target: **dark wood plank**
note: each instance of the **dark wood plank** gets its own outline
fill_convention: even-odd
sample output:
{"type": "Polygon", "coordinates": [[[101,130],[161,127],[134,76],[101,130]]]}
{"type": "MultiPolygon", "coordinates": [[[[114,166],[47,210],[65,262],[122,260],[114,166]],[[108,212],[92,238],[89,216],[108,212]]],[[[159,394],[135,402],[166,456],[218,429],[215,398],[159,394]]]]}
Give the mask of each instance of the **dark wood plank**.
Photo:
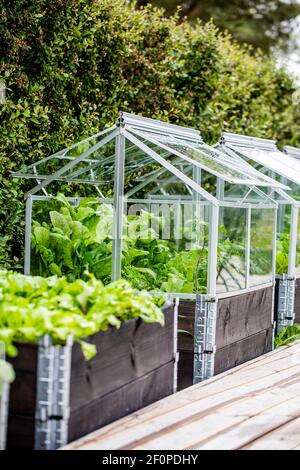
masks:
{"type": "Polygon", "coordinates": [[[195,307],[195,301],[189,300],[180,300],[178,310],[178,328],[180,331],[178,334],[178,351],[193,351],[194,347],[194,329],[195,307]]]}
{"type": "Polygon", "coordinates": [[[269,328],[269,329],[261,331],[245,338],[242,340],[235,342],[217,350],[215,358],[215,366],[214,373],[216,375],[257,357],[271,351],[272,349],[272,342],[273,328],[269,328]]]}
{"type": "MultiPolygon", "coordinates": [[[[258,357],[272,350],[272,343],[273,327],[250,336],[246,337],[242,340],[238,341],[216,350],[214,375],[220,374],[220,373],[258,357]]],[[[182,390],[187,387],[191,386],[193,383],[193,365],[194,355],[192,351],[180,351],[179,355],[178,374],[178,390],[182,390]]]]}
{"type": "Polygon", "coordinates": [[[35,424],[34,415],[30,416],[18,415],[10,414],[8,422],[7,437],[7,449],[10,450],[15,449],[19,450],[32,449],[34,448],[34,434],[35,424]]]}
{"type": "Polygon", "coordinates": [[[83,406],[88,402],[97,399],[134,380],[173,360],[174,353],[173,348],[174,327],[173,318],[173,310],[166,313],[166,324],[163,328],[158,324],[146,324],[138,320],[127,325],[123,337],[123,329],[104,332],[95,335],[92,339],[97,346],[98,354],[90,361],[84,361],[77,345],[73,348],[71,375],[71,396],[70,400],[71,412],[83,406]],[[110,334],[110,348],[106,345],[110,334]],[[101,341],[105,335],[105,341],[101,341]],[[105,345],[103,350],[103,342],[105,345]]]}
{"type": "Polygon", "coordinates": [[[17,344],[19,352],[15,358],[8,358],[9,362],[13,365],[15,372],[15,379],[10,388],[10,392],[9,413],[16,415],[18,414],[26,416],[34,415],[35,411],[36,397],[37,369],[37,361],[38,349],[37,345],[25,344],[17,344]]]}
{"type": "Polygon", "coordinates": [[[216,347],[219,349],[262,331],[272,328],[273,322],[273,286],[268,288],[255,290],[244,294],[228,298],[220,299],[218,302],[217,324],[216,331],[216,347]]]}
{"type": "Polygon", "coordinates": [[[194,353],[191,351],[181,350],[179,353],[178,371],[177,384],[177,390],[180,391],[185,389],[193,384],[193,367],[194,353]]]}
{"type": "Polygon", "coordinates": [[[300,323],[300,278],[298,278],[296,279],[295,292],[295,303],[294,307],[295,317],[295,323],[300,323]]]}
{"type": "MultiPolygon", "coordinates": [[[[104,332],[100,332],[87,340],[97,345],[98,353],[94,359],[90,361],[85,360],[78,344],[73,345],[72,354],[70,395],[71,427],[70,435],[77,437],[151,403],[172,393],[174,380],[174,305],[164,310],[166,326],[162,327],[158,324],[147,324],[138,319],[124,323],[119,330],[111,328],[104,332]]],[[[16,379],[11,388],[11,394],[8,424],[9,430],[9,448],[33,448],[34,436],[34,422],[36,399],[37,369],[38,345],[18,344],[19,355],[11,361],[15,367],[16,379]]]]}
{"type": "Polygon", "coordinates": [[[174,362],[172,361],[133,381],[92,402],[86,402],[85,406],[71,413],[69,427],[69,442],[97,429],[150,404],[173,393],[173,380],[174,362]]]}
{"type": "MultiPolygon", "coordinates": [[[[269,287],[264,289],[258,289],[247,293],[218,300],[217,307],[216,346],[218,349],[264,330],[272,327],[273,323],[273,287],[269,287]]],[[[186,300],[179,303],[179,311],[178,328],[191,334],[179,333],[178,338],[178,347],[179,351],[193,351],[193,346],[195,302],[186,300]]]]}

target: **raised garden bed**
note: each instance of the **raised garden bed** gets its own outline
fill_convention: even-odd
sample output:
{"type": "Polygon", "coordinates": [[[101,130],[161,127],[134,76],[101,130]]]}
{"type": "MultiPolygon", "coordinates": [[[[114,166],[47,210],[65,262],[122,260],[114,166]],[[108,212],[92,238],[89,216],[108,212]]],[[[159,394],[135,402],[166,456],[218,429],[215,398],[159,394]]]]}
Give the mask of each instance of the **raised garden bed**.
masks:
{"type": "MultiPolygon", "coordinates": [[[[218,299],[214,359],[214,375],[218,374],[272,350],[273,328],[273,286],[251,291],[247,293],[218,299]]],[[[187,333],[179,333],[178,338],[179,361],[178,368],[178,390],[182,389],[193,384],[194,335],[195,302],[188,300],[181,300],[179,306],[179,330],[183,330],[187,333]]]]}
{"type": "MultiPolygon", "coordinates": [[[[90,361],[85,360],[78,343],[71,348],[71,366],[69,382],[69,416],[49,416],[50,421],[57,427],[57,421],[68,428],[58,431],[57,444],[61,436],[65,433],[67,443],[100,427],[173,393],[174,387],[175,354],[174,349],[174,307],[170,304],[163,309],[165,316],[165,326],[163,327],[156,323],[147,324],[138,319],[125,322],[120,329],[110,328],[106,331],[97,333],[87,340],[97,346],[97,355],[90,361]]],[[[8,436],[7,443],[8,449],[50,448],[46,437],[42,439],[36,435],[42,425],[37,393],[38,375],[38,361],[39,349],[38,345],[18,344],[19,355],[11,361],[15,369],[17,379],[12,383],[8,422],[8,436]]]]}

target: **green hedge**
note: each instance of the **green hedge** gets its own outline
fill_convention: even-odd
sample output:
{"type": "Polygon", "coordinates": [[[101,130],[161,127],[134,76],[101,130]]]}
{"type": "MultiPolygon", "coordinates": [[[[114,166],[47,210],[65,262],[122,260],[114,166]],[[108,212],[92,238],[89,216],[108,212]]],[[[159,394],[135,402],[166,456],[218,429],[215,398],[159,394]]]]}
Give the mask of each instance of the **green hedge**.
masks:
{"type": "Polygon", "coordinates": [[[213,24],[177,24],[176,18],[166,19],[160,10],[147,7],[143,10],[137,10],[129,3],[119,0],[58,0],[46,1],[2,0],[0,8],[0,80],[4,80],[7,87],[7,102],[0,105],[1,136],[0,143],[0,267],[21,268],[23,248],[24,212],[22,199],[27,183],[12,181],[9,172],[52,153],[65,146],[114,122],[120,109],[140,114],[198,128],[207,140],[216,140],[221,129],[251,133],[255,135],[275,138],[284,143],[299,144],[300,116],[291,99],[296,87],[286,73],[276,67],[271,59],[253,51],[241,48],[228,37],[219,33],[213,24]]]}

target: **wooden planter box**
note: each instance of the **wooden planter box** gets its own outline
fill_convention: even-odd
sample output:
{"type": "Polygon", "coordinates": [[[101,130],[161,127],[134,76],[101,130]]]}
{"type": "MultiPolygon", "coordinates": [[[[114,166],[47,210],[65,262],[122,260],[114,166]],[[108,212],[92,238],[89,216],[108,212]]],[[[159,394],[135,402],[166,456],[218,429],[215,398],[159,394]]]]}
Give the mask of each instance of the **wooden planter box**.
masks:
{"type": "MultiPolygon", "coordinates": [[[[139,319],[128,321],[118,330],[113,328],[90,337],[88,341],[97,345],[97,355],[90,361],[85,360],[78,344],[73,345],[71,353],[71,365],[68,431],[67,442],[70,442],[107,424],[173,393],[174,380],[174,310],[173,304],[164,309],[166,326],[162,327],[158,324],[146,324],[139,319]]],[[[19,352],[18,357],[11,361],[15,369],[17,379],[12,383],[9,409],[7,449],[33,449],[36,426],[37,396],[37,383],[38,345],[18,344],[19,352]]]]}
{"type": "Polygon", "coordinates": [[[296,279],[295,290],[295,302],[294,306],[295,316],[295,323],[300,323],[300,278],[298,278],[296,279]]]}
{"type": "MultiPolygon", "coordinates": [[[[218,374],[268,352],[272,350],[273,326],[273,286],[218,300],[217,305],[216,340],[214,375],[218,374]]],[[[178,391],[193,384],[194,338],[193,340],[195,307],[195,301],[182,300],[179,305],[178,329],[190,332],[190,334],[179,333],[178,338],[179,363],[178,368],[178,391]]]]}

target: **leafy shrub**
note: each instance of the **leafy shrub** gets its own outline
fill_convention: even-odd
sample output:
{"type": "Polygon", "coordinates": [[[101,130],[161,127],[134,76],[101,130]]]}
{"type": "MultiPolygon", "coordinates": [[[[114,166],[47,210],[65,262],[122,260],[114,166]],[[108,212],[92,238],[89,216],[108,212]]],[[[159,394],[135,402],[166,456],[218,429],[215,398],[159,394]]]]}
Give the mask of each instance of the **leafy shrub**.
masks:
{"type": "MultiPolygon", "coordinates": [[[[6,103],[0,105],[0,232],[2,248],[0,255],[0,264],[19,270],[23,257],[24,217],[23,195],[31,183],[11,181],[10,172],[52,153],[113,123],[120,109],[200,129],[206,139],[217,140],[222,129],[275,138],[286,143],[299,144],[299,110],[293,105],[292,97],[295,86],[286,73],[276,67],[273,61],[259,53],[253,54],[233,43],[229,37],[220,34],[212,24],[178,24],[174,18],[165,19],[161,11],[149,6],[137,11],[130,2],[118,0],[61,0],[30,2],[23,0],[2,0],[0,8],[0,80],[5,82],[7,89],[6,103]]],[[[86,189],[65,184],[63,191],[67,194],[86,194],[86,189]]]]}

